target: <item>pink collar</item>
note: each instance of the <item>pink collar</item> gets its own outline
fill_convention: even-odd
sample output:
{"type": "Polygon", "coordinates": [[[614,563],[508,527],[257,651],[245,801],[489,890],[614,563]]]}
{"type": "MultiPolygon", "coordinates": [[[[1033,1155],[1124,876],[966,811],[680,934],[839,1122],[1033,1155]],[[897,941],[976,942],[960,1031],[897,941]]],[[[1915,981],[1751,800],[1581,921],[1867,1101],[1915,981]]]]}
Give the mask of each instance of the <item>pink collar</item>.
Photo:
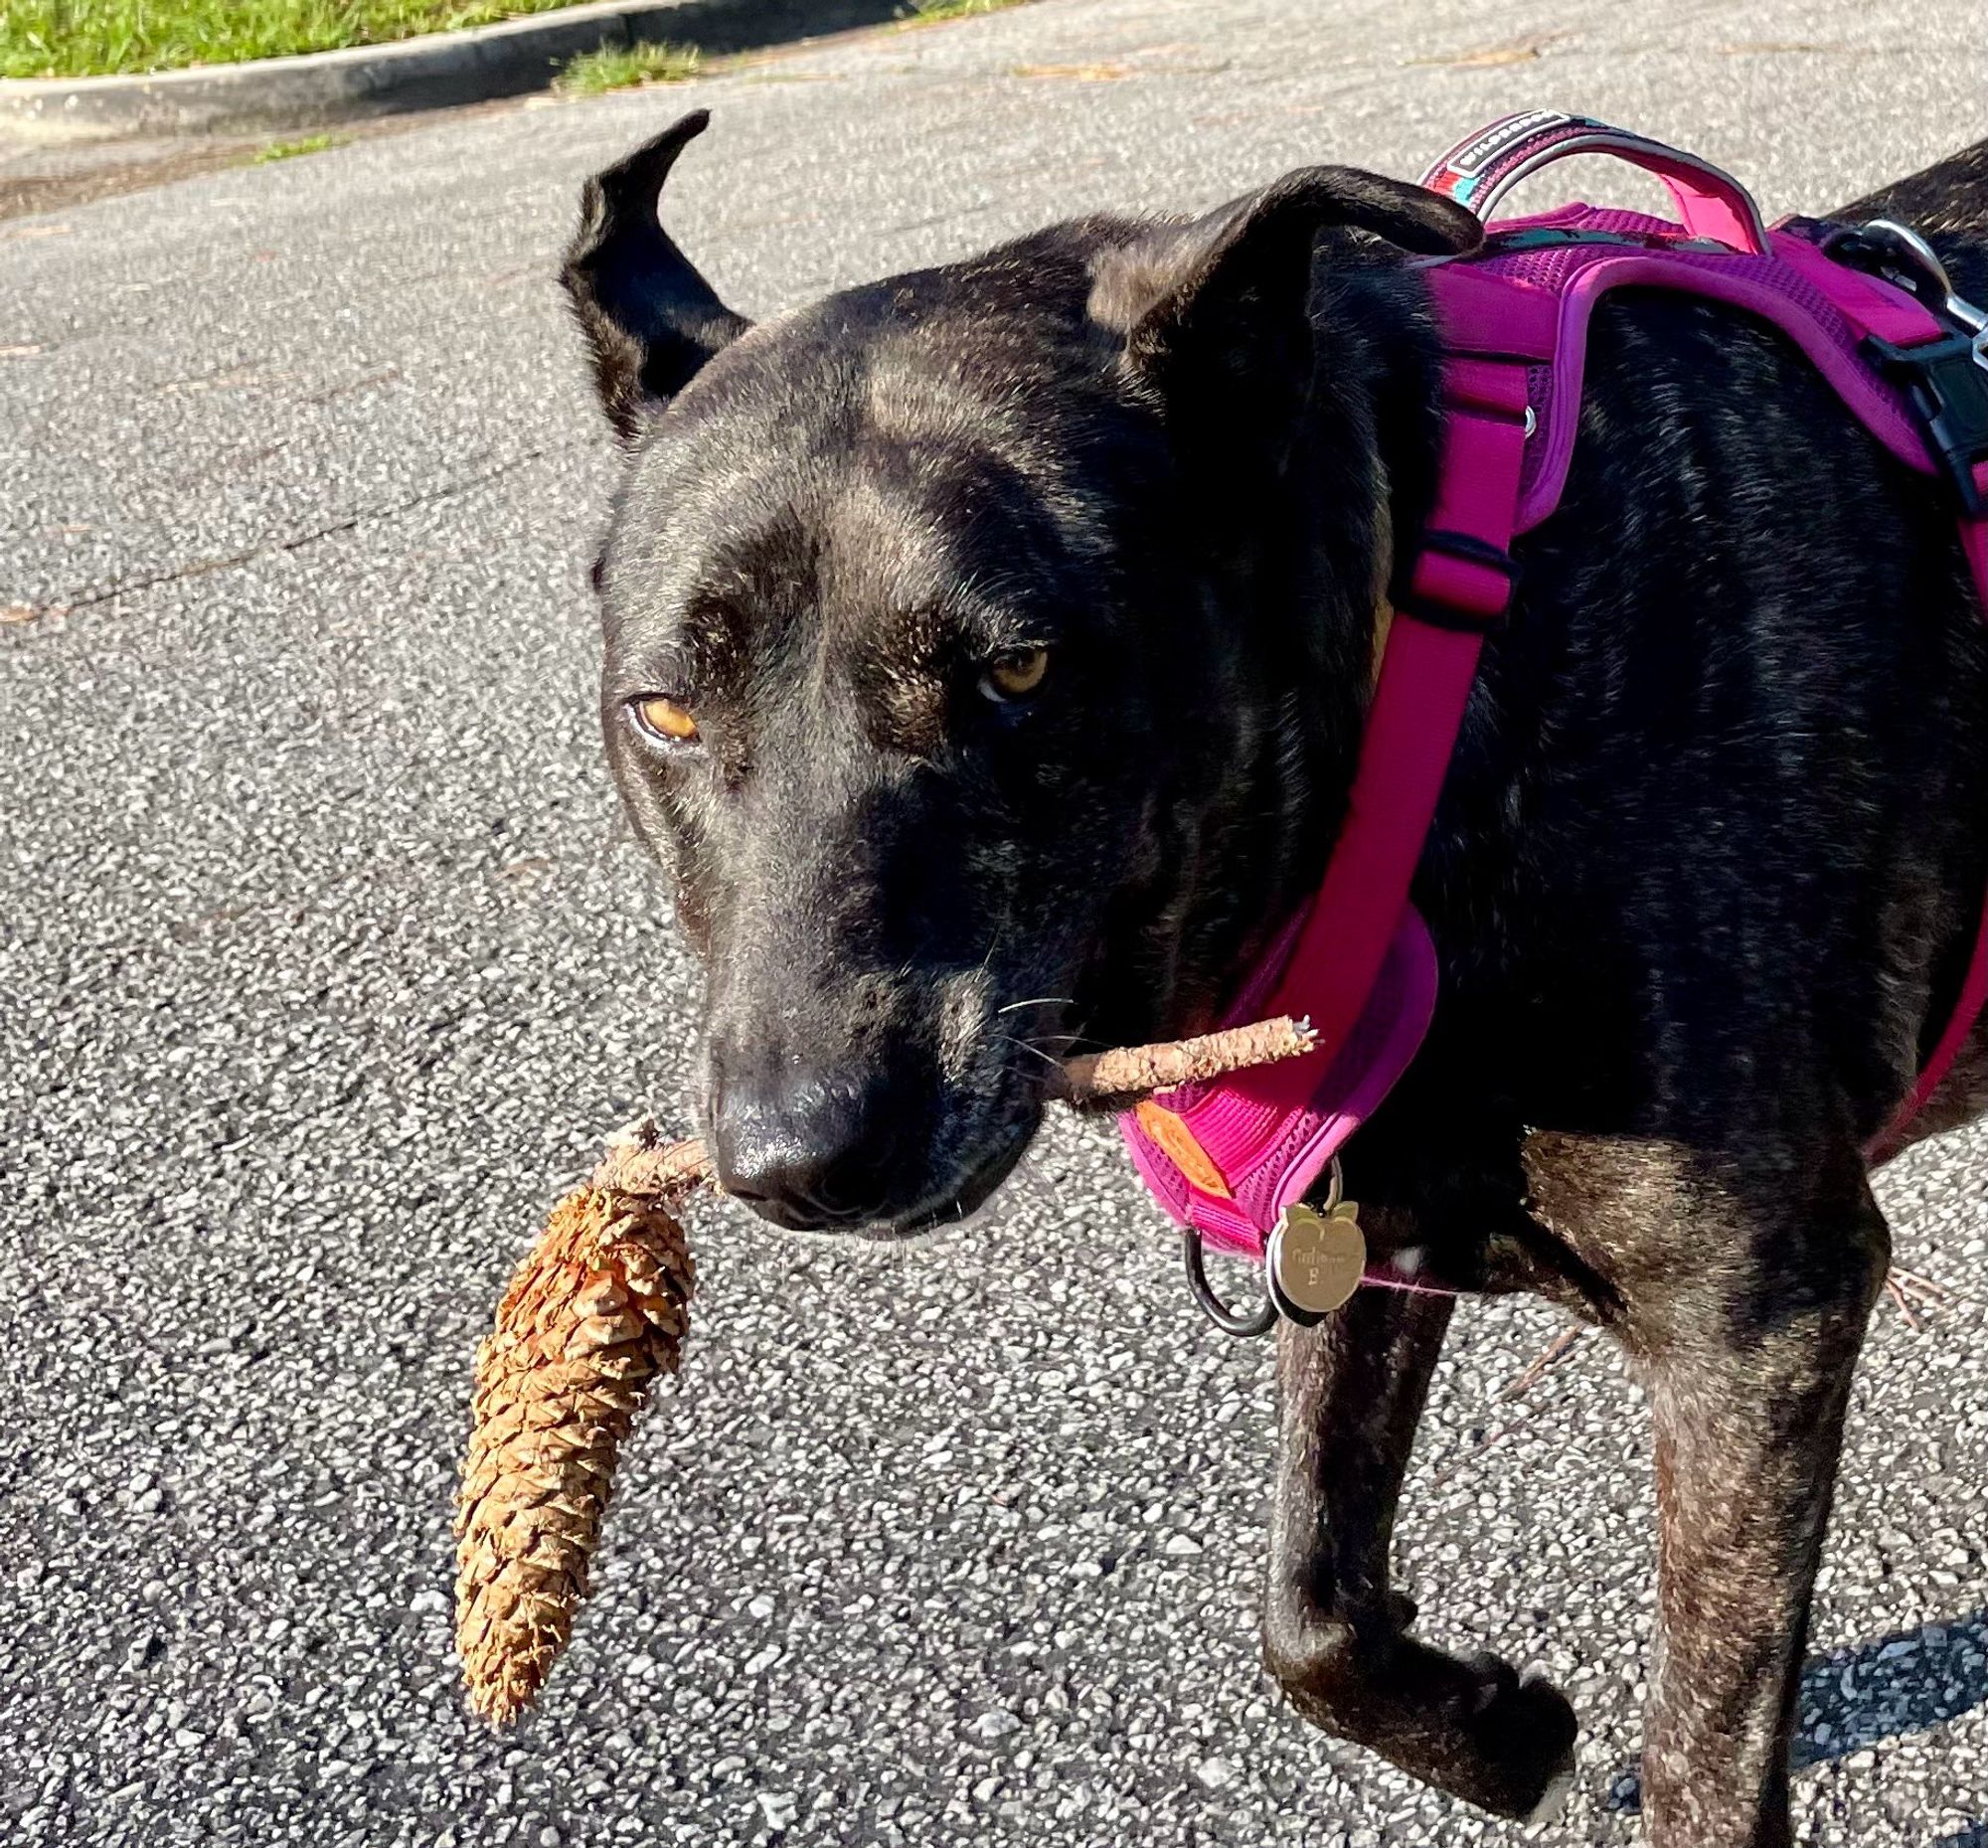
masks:
{"type": "MultiPolygon", "coordinates": [[[[1605,288],[1631,282],[1706,294],[1761,314],[1791,335],[1879,438],[1915,469],[1937,471],[1921,421],[1860,354],[1867,339],[1929,350],[1953,331],[1908,292],[1832,260],[1803,237],[1764,229],[1751,199],[1734,179],[1691,156],[1581,117],[1537,111],[1504,119],[1448,153],[1422,182],[1486,215],[1511,184],[1567,153],[1608,151],[1661,175],[1679,205],[1681,224],[1579,206],[1492,226],[1497,241],[1469,256],[1425,267],[1445,343],[1441,388],[1445,418],[1435,504],[1396,600],[1344,824],[1316,896],[1279,935],[1223,1024],[1286,1014],[1310,1019],[1318,1048],[1303,1057],[1164,1093],[1119,1119],[1135,1165],[1163,1207],[1189,1231],[1191,1270],[1199,1264],[1197,1240],[1260,1260],[1269,1236],[1408,1069],[1429,1028],[1438,984],[1434,947],[1408,897],[1488,632],[1504,618],[1514,574],[1509,545],[1557,507],[1574,444],[1588,313],[1605,288]]],[[[1909,1116],[1942,1077],[1988,995],[1988,915],[1957,1011],[1905,1108],[1909,1116]]],[[[1962,518],[1969,559],[1988,601],[1988,521],[1962,518]]],[[[1966,480],[1988,489],[1988,460],[1963,462],[1966,480]]],[[[1369,1267],[1367,1281],[1414,1287],[1383,1266],[1369,1267]]]]}

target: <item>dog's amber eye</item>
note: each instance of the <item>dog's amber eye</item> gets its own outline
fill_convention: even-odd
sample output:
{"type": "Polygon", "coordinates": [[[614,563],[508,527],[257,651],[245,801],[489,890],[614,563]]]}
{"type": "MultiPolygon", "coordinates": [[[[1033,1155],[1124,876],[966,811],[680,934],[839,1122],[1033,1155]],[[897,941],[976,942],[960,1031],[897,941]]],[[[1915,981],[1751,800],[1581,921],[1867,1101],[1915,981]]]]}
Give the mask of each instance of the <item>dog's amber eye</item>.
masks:
{"type": "Polygon", "coordinates": [[[978,686],[983,696],[998,703],[1023,699],[1034,693],[1043,682],[1049,663],[1049,651],[1046,647],[1037,646],[1012,650],[996,658],[981,676],[978,686]]]}
{"type": "Polygon", "coordinates": [[[660,696],[648,696],[634,702],[632,709],[638,725],[652,736],[671,743],[688,743],[699,738],[699,727],[694,715],[685,707],[673,700],[660,696]]]}

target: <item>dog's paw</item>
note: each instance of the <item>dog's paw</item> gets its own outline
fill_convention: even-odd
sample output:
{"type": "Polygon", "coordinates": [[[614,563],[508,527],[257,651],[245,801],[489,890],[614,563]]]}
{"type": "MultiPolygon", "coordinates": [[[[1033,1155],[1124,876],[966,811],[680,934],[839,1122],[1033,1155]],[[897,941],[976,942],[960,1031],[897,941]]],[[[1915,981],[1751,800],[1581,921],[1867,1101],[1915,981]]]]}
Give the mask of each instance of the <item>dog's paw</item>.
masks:
{"type": "Polygon", "coordinates": [[[1470,1710],[1461,1723],[1478,1752],[1496,1770],[1497,1810],[1535,1828],[1551,1819],[1561,1806],[1574,1778],[1577,1720],[1570,1703],[1537,1667],[1521,1674],[1496,1656],[1476,1655],[1466,1661],[1475,1681],[1470,1710]]]}
{"type": "Polygon", "coordinates": [[[1528,1824],[1545,1819],[1559,1804],[1574,1776],[1576,1724],[1572,1707],[1537,1671],[1523,1675],[1493,1654],[1457,1658],[1407,1635],[1365,1642],[1350,1624],[1312,1616],[1267,1630],[1265,1660],[1296,1712],[1314,1726],[1367,1747],[1419,1779],[1496,1814],[1528,1824]]]}

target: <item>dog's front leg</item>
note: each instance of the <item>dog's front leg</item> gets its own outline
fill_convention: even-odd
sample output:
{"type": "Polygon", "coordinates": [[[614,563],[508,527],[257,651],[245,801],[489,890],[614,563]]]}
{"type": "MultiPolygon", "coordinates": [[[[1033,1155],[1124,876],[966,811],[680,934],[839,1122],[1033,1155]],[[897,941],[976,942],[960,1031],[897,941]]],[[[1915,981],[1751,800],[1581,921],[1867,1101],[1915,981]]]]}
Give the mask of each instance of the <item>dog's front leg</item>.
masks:
{"type": "MultiPolygon", "coordinates": [[[[1788,1801],[1790,1732],[1812,1590],[1832,1495],[1851,1378],[1869,1314],[1887,1272],[1889,1237],[1854,1155],[1843,1155],[1834,1199],[1805,1202],[1806,1224],[1758,1223],[1742,1265],[1704,1264],[1664,1302],[1662,1342],[1645,1356],[1654,1417],[1660,1537],[1659,1641],[1645,1731],[1643,1807],[1658,1848],[1785,1848],[1792,1840],[1788,1801]]],[[[1687,1218],[1677,1251],[1717,1252],[1732,1227],[1692,1226],[1687,1218]]]]}
{"type": "Polygon", "coordinates": [[[1368,1747],[1413,1776],[1497,1813],[1524,1818],[1550,1812],[1572,1776],[1575,1718],[1565,1700],[1544,1681],[1520,1678],[1497,1658],[1456,1659],[1406,1635],[1413,1604],[1389,1589],[1389,1552],[1397,1505],[1415,1430],[1450,1314],[1448,1298],[1363,1287],[1339,1313],[1312,1330],[1280,1329],[1281,1445],[1264,1633],[1265,1662],[1301,1716],[1325,1730],[1368,1747]]]}

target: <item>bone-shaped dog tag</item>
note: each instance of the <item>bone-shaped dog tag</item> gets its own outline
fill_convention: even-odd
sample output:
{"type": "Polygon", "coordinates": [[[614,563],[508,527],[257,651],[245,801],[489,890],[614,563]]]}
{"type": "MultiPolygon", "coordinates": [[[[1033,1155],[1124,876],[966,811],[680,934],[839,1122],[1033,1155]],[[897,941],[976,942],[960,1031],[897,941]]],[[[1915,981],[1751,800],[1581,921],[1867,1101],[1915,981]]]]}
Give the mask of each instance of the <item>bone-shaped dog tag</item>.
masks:
{"type": "Polygon", "coordinates": [[[1270,1237],[1265,1254],[1266,1278],[1271,1297],[1286,1318],[1303,1325],[1314,1325],[1341,1307],[1360,1285],[1368,1258],[1355,1203],[1340,1201],[1327,1214],[1300,1203],[1287,1209],[1270,1237]]]}

